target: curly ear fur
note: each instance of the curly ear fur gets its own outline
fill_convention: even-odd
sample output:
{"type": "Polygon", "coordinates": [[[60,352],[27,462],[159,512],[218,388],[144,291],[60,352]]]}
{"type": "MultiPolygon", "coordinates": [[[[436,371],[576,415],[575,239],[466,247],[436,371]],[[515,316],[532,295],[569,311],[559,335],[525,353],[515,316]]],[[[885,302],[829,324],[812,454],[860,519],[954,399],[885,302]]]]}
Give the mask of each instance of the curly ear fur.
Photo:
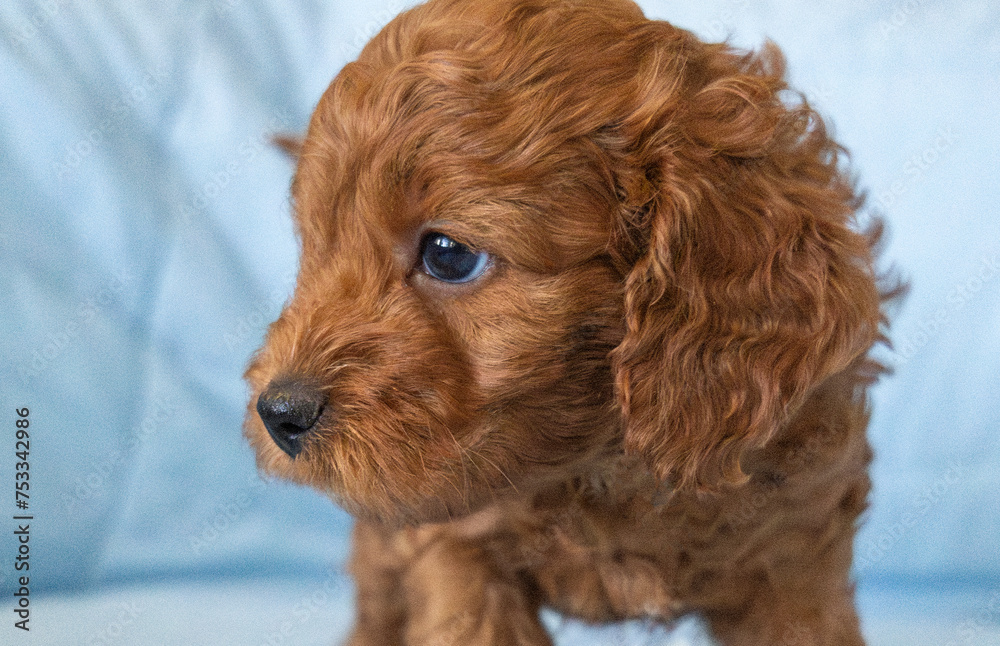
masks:
{"type": "Polygon", "coordinates": [[[625,289],[626,335],[612,356],[620,401],[626,418],[625,450],[643,455],[660,478],[671,478],[677,486],[705,489],[746,480],[739,463],[746,451],[763,445],[785,423],[816,385],[847,366],[870,347],[879,334],[879,299],[873,275],[870,238],[852,229],[861,200],[837,163],[842,149],[829,138],[818,115],[803,102],[790,107],[782,101],[784,62],[778,49],[768,42],[759,54],[738,53],[724,45],[703,45],[690,36],[659,23],[668,32],[646,46],[638,105],[621,127],[631,147],[623,154],[630,171],[621,173],[619,191],[625,204],[618,228],[618,252],[629,269],[625,289]],[[655,52],[664,42],[674,49],[668,56],[655,52]]]}

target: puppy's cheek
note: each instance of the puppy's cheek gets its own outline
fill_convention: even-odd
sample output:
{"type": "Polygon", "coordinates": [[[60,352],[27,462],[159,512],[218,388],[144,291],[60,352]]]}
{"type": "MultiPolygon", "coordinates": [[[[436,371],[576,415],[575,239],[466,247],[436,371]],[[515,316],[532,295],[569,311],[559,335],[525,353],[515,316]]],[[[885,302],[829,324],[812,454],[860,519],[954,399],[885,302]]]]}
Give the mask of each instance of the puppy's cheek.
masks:
{"type": "Polygon", "coordinates": [[[474,315],[477,322],[464,335],[478,386],[484,394],[485,406],[497,431],[485,441],[517,450],[519,459],[530,464],[541,460],[558,464],[590,446],[604,444],[615,431],[617,411],[609,355],[625,335],[618,275],[597,262],[587,267],[553,277],[523,275],[483,303],[476,303],[475,312],[463,313],[463,319],[474,315]]]}

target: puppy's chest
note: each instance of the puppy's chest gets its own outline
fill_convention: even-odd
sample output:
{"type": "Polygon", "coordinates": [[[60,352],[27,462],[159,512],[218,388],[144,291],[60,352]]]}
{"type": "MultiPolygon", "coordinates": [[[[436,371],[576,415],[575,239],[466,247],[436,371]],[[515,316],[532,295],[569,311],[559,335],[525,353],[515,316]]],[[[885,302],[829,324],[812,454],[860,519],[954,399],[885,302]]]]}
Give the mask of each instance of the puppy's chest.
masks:
{"type": "Polygon", "coordinates": [[[672,618],[682,610],[671,591],[676,556],[669,540],[669,519],[663,516],[669,494],[641,472],[617,471],[609,474],[567,484],[564,489],[540,493],[517,525],[517,539],[499,559],[514,563],[536,583],[547,604],[565,613],[595,621],[636,617],[672,618]]]}

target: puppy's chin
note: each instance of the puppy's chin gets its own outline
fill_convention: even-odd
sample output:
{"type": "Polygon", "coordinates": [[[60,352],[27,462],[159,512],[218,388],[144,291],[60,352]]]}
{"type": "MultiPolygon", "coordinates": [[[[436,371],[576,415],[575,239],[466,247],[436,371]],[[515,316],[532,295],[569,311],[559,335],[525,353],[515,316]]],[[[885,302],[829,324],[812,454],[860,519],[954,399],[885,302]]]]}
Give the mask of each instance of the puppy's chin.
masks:
{"type": "Polygon", "coordinates": [[[449,455],[439,450],[435,464],[428,465],[425,459],[408,460],[406,454],[392,453],[391,447],[379,447],[351,441],[335,429],[325,429],[303,443],[302,450],[293,458],[275,444],[254,411],[248,409],[243,432],[256,454],[257,466],[263,474],[310,487],[328,496],[348,513],[362,520],[395,526],[450,521],[466,516],[515,488],[505,476],[491,481],[459,455],[449,455]]]}
{"type": "Polygon", "coordinates": [[[464,501],[449,500],[442,497],[431,497],[405,504],[396,503],[386,500],[357,500],[330,490],[327,495],[339,506],[355,518],[362,521],[394,527],[412,526],[428,523],[438,523],[456,520],[468,515],[482,507],[482,503],[471,505],[464,501]]]}

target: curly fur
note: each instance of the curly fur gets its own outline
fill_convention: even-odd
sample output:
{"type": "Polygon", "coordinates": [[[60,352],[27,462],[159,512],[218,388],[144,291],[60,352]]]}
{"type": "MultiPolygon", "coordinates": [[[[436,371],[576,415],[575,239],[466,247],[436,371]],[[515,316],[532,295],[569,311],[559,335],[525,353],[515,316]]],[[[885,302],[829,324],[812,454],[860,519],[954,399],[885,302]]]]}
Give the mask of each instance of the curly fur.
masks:
{"type": "Polygon", "coordinates": [[[301,149],[292,192],[302,251],[297,289],[246,373],[252,394],[244,431],[264,471],[325,491],[357,517],[351,567],[357,582],[358,617],[351,646],[551,644],[537,617],[542,605],[594,622],[642,617],[666,623],[687,612],[702,612],[721,644],[862,644],[849,579],[852,539],[869,490],[866,389],[881,369],[865,355],[881,335],[880,293],[872,263],[877,232],[860,233],[854,220],[861,201],[819,116],[786,88],[783,57],[771,43],[755,54],[703,42],[665,22],[649,21],[627,0],[432,0],[397,17],[338,75],[320,101],[301,149]],[[306,384],[325,399],[321,415],[294,459],[274,445],[254,407],[261,393],[278,381],[306,384]],[[419,243],[425,232],[436,230],[492,255],[494,263],[483,277],[464,286],[441,283],[420,270],[419,243]]]}

